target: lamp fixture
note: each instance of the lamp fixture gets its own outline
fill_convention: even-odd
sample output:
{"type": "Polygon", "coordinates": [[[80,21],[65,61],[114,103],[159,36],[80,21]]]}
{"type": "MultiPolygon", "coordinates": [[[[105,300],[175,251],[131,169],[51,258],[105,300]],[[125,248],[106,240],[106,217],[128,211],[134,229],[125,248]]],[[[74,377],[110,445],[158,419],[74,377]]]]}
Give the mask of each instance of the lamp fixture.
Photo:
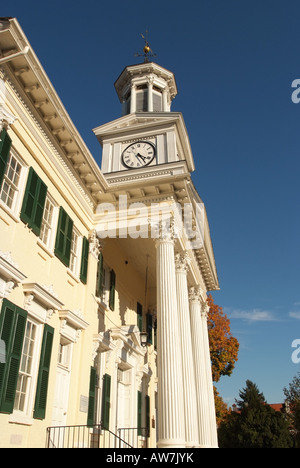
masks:
{"type": "Polygon", "coordinates": [[[146,347],[147,346],[148,334],[147,332],[140,332],[140,337],[141,345],[142,347],[146,347]]]}

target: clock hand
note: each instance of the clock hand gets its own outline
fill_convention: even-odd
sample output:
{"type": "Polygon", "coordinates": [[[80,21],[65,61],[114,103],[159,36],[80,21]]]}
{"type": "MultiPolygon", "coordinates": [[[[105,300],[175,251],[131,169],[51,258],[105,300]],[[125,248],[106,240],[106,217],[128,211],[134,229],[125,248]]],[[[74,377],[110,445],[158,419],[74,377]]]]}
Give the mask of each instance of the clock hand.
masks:
{"type": "Polygon", "coordinates": [[[144,163],[145,161],[145,157],[143,156],[139,153],[137,153],[136,156],[141,158],[143,161],[144,163]]]}

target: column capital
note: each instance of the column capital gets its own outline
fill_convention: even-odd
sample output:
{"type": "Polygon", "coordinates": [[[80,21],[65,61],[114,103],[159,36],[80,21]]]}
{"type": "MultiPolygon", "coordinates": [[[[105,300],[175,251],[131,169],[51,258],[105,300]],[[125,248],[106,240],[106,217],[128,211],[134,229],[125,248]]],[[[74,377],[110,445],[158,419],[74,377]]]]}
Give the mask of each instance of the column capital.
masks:
{"type": "Polygon", "coordinates": [[[92,230],[89,234],[89,239],[88,237],[89,243],[89,253],[91,253],[97,260],[98,258],[103,246],[102,245],[98,239],[96,230],[92,230]]]}
{"type": "Polygon", "coordinates": [[[205,319],[209,318],[208,317],[209,307],[207,303],[205,302],[201,304],[201,316],[205,319]]]}
{"type": "Polygon", "coordinates": [[[193,286],[189,288],[189,301],[191,302],[195,302],[201,304],[202,298],[202,290],[200,286],[193,286]]]}
{"type": "Polygon", "coordinates": [[[9,113],[4,111],[0,103],[0,132],[3,128],[4,129],[8,130],[9,129],[11,125],[13,125],[16,119],[16,117],[9,113]]]}
{"type": "Polygon", "coordinates": [[[175,262],[176,272],[180,272],[187,273],[191,260],[189,256],[187,251],[186,251],[179,253],[175,254],[175,262]]]}
{"type": "Polygon", "coordinates": [[[149,74],[146,78],[147,80],[147,85],[149,86],[153,86],[154,82],[154,76],[150,75],[149,74]]]}
{"type": "Polygon", "coordinates": [[[173,217],[168,219],[156,222],[154,222],[150,221],[151,227],[151,233],[154,233],[154,238],[156,246],[161,243],[165,242],[169,242],[174,243],[175,240],[178,236],[174,218],[173,217]]]}

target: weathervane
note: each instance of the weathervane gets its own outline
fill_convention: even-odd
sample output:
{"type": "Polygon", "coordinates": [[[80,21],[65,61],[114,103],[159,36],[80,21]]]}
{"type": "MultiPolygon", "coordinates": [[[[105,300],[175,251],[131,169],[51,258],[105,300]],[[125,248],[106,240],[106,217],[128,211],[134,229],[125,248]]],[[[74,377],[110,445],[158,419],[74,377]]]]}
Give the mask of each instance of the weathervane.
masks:
{"type": "Polygon", "coordinates": [[[156,53],[155,55],[149,45],[148,38],[148,32],[147,29],[145,33],[146,37],[142,34],[141,35],[145,42],[145,45],[143,49],[143,54],[136,53],[135,56],[143,56],[144,58],[144,63],[148,63],[149,61],[149,57],[156,57],[156,53]]]}

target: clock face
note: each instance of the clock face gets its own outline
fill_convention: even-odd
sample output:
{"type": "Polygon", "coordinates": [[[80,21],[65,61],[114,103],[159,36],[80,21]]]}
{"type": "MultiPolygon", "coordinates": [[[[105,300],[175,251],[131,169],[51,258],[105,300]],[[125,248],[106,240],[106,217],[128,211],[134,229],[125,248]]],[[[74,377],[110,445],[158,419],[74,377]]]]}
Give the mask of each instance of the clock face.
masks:
{"type": "Polygon", "coordinates": [[[139,141],[129,145],[122,153],[122,161],[125,166],[129,168],[134,169],[147,166],[152,162],[155,156],[155,147],[152,143],[145,141],[139,141]]]}

